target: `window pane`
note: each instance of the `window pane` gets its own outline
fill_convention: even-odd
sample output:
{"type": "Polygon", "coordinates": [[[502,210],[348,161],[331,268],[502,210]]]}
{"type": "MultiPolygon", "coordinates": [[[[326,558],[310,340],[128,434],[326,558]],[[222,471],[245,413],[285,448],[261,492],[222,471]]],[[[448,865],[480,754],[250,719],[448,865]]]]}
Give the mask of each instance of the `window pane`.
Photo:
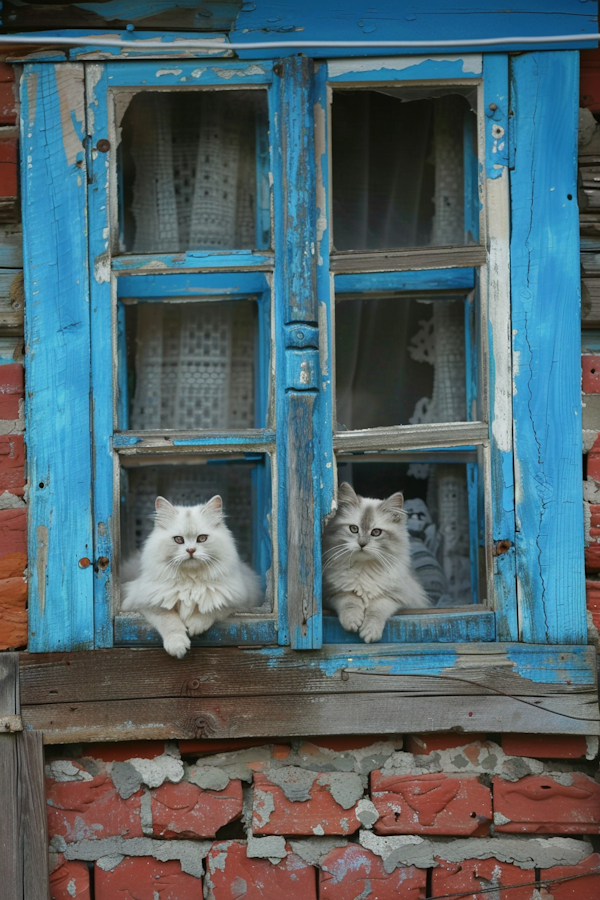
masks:
{"type": "Polygon", "coordinates": [[[256,424],[255,379],[255,357],[258,329],[257,305],[254,301],[166,302],[120,304],[124,321],[120,364],[127,366],[126,384],[122,385],[122,426],[135,430],[177,429],[182,430],[216,430],[254,428],[256,424]]]}
{"type": "Polygon", "coordinates": [[[259,90],[142,92],[134,96],[123,116],[120,172],[121,208],[121,231],[124,250],[138,252],[165,252],[192,249],[263,249],[269,246],[268,130],[266,92],[259,90]]]}
{"type": "Polygon", "coordinates": [[[469,230],[473,205],[477,203],[477,179],[471,177],[475,151],[476,118],[466,98],[459,92],[436,97],[423,99],[424,89],[382,88],[378,90],[335,91],[333,103],[332,151],[333,169],[333,239],[336,250],[358,250],[402,248],[433,245],[463,245],[477,238],[469,230]],[[470,186],[465,199],[465,184],[470,186]]]}
{"type": "Polygon", "coordinates": [[[269,464],[262,455],[250,459],[232,460],[215,457],[204,459],[200,465],[198,459],[168,464],[129,466],[121,470],[121,559],[126,562],[142,544],[152,530],[156,496],[163,496],[174,505],[192,506],[205,503],[218,493],[222,498],[226,524],[234,536],[240,556],[264,577],[270,567],[270,539],[268,529],[268,514],[270,506],[269,464]]]}
{"type": "Polygon", "coordinates": [[[379,454],[375,457],[348,456],[338,459],[338,482],[349,482],[359,496],[383,500],[400,490],[404,496],[404,507],[408,515],[412,567],[430,599],[433,607],[455,607],[481,602],[479,585],[485,586],[485,566],[482,503],[482,485],[476,450],[460,452],[421,452],[413,454],[379,454]]]}
{"type": "Polygon", "coordinates": [[[467,353],[464,318],[471,309],[464,299],[437,299],[396,296],[392,297],[339,299],[335,307],[336,400],[338,430],[353,430],[384,426],[457,421],[465,421],[473,398],[467,396],[467,353]]]}

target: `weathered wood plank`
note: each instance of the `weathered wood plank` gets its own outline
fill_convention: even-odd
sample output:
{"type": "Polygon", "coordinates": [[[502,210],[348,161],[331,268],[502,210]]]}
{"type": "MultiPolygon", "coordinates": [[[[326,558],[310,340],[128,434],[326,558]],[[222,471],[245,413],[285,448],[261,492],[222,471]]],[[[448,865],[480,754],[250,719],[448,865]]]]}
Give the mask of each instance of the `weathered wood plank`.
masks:
{"type": "Polygon", "coordinates": [[[477,693],[477,684],[524,695],[546,690],[570,693],[597,689],[594,647],[577,647],[506,644],[463,644],[436,645],[377,644],[377,656],[368,645],[330,645],[325,649],[305,653],[285,648],[210,648],[192,649],[183,660],[173,659],[161,649],[116,649],[64,654],[20,654],[21,699],[23,707],[117,700],[152,700],[156,698],[200,697],[244,697],[301,693],[345,693],[393,690],[389,674],[402,676],[405,690],[437,689],[441,693],[463,693],[460,678],[469,679],[468,691],[477,693]],[[367,685],[344,677],[368,668],[372,678],[367,685]]]}
{"type": "Polygon", "coordinates": [[[333,442],[334,449],[339,452],[349,451],[388,450],[408,450],[432,447],[460,447],[474,445],[488,441],[489,429],[487,424],[479,422],[466,422],[464,423],[444,423],[420,425],[391,426],[358,431],[340,432],[334,435],[333,442]]]}
{"type": "Polygon", "coordinates": [[[24,221],[24,240],[28,250],[24,265],[28,315],[26,319],[27,441],[29,477],[29,646],[33,649],[85,649],[93,645],[93,566],[79,567],[79,560],[93,557],[91,522],[90,365],[89,303],[87,258],[86,187],[83,65],[64,64],[56,65],[38,64],[27,66],[21,84],[21,135],[23,207],[27,212],[24,221]]]}
{"type": "Polygon", "coordinates": [[[22,236],[22,229],[20,224],[16,223],[11,223],[0,226],[0,268],[22,268],[23,261],[22,236]]]}
{"type": "Polygon", "coordinates": [[[404,691],[399,683],[396,690],[384,693],[308,694],[256,698],[176,699],[112,701],[29,707],[26,711],[26,724],[43,732],[45,743],[146,739],[222,738],[348,734],[415,732],[455,729],[459,722],[465,731],[598,734],[597,699],[593,692],[564,695],[541,690],[535,695],[511,697],[469,694],[448,696],[441,702],[437,687],[412,694],[404,691]]]}
{"type": "Polygon", "coordinates": [[[476,245],[463,247],[451,247],[421,248],[401,250],[351,251],[339,251],[331,254],[331,270],[335,273],[355,273],[417,270],[472,267],[482,266],[486,263],[487,255],[485,246],[476,245]]]}
{"type": "Polygon", "coordinates": [[[22,333],[24,322],[24,303],[22,277],[22,270],[17,269],[0,270],[0,330],[5,334],[15,331],[22,333]]]}
{"type": "MultiPolygon", "coordinates": [[[[2,809],[0,816],[0,881],[3,900],[23,900],[23,874],[20,856],[21,850],[19,838],[18,765],[17,744],[18,734],[0,734],[0,794],[2,809]]],[[[0,716],[11,716],[19,713],[19,658],[17,653],[1,653],[0,658],[0,716]]]]}
{"type": "Polygon", "coordinates": [[[27,730],[17,737],[18,765],[19,831],[23,878],[23,900],[49,900],[48,838],[45,790],[43,739],[41,731],[27,730]]]}
{"type": "Polygon", "coordinates": [[[579,252],[576,172],[577,148],[578,53],[574,52],[541,52],[512,58],[515,164],[511,177],[512,210],[511,277],[513,312],[513,358],[519,362],[514,375],[513,409],[514,417],[517,570],[520,638],[530,643],[584,642],[587,637],[583,556],[583,519],[581,515],[582,451],[580,364],[579,252]],[[549,141],[554,151],[548,154],[549,141]]]}

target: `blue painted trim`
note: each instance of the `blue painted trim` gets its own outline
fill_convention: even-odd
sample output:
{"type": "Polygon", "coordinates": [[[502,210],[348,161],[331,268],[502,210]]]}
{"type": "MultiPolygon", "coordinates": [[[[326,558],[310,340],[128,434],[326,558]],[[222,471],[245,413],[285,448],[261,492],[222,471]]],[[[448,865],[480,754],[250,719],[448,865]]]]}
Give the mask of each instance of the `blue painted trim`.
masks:
{"type": "MultiPolygon", "coordinates": [[[[446,613],[405,615],[392,617],[386,624],[381,643],[397,643],[405,645],[424,643],[487,642],[496,640],[495,615],[492,611],[468,612],[456,612],[450,611],[446,613]]],[[[365,646],[362,640],[357,634],[344,631],[337,616],[323,615],[323,644],[338,644],[342,643],[365,646]]],[[[370,647],[372,653],[376,657],[380,644],[370,647]]]]}
{"type": "Polygon", "coordinates": [[[214,272],[212,273],[189,273],[124,276],[117,277],[117,295],[119,299],[131,298],[139,300],[178,297],[203,297],[213,295],[218,299],[246,295],[264,294],[269,288],[267,276],[259,272],[214,272]]]}
{"type": "Polygon", "coordinates": [[[93,557],[91,493],[90,400],[90,328],[89,283],[86,241],[86,162],[82,143],[85,135],[84,120],[83,66],[25,65],[21,88],[21,156],[25,291],[27,300],[25,321],[27,402],[26,407],[26,434],[29,483],[28,557],[29,561],[29,650],[33,652],[92,649],[93,643],[93,567],[81,568],[78,560],[93,557]]]}
{"type": "Polygon", "coordinates": [[[463,167],[464,189],[464,221],[465,245],[479,243],[481,203],[479,198],[478,181],[479,165],[477,141],[477,116],[468,108],[464,113],[463,132],[463,167]]]}
{"type": "Polygon", "coordinates": [[[128,375],[126,362],[127,358],[126,319],[126,306],[118,302],[117,307],[117,427],[126,432],[129,428],[129,396],[128,375]]]}
{"type": "Polygon", "coordinates": [[[355,274],[336,274],[334,279],[336,293],[370,293],[378,291],[431,291],[456,289],[461,290],[469,290],[475,286],[475,270],[471,268],[447,269],[355,274]]]}
{"type": "MultiPolygon", "coordinates": [[[[117,311],[113,309],[110,264],[109,234],[110,226],[109,214],[110,202],[107,192],[110,168],[110,154],[91,151],[89,155],[90,177],[88,192],[89,220],[89,265],[90,269],[92,379],[94,398],[92,416],[94,532],[95,560],[105,556],[110,562],[105,569],[96,568],[94,583],[95,647],[111,647],[113,639],[112,611],[114,586],[112,577],[117,526],[114,507],[114,463],[111,442],[115,404],[115,386],[123,392],[117,410],[122,416],[127,410],[127,374],[124,366],[119,366],[117,378],[118,385],[114,385],[115,368],[113,362],[113,314],[115,318],[115,331],[118,326],[117,311]]],[[[95,135],[108,134],[107,85],[107,67],[99,65],[87,83],[88,121],[94,123],[95,134],[89,134],[88,147],[95,146],[95,135]]],[[[120,341],[126,341],[123,328],[121,336],[117,335],[117,349],[120,341]]],[[[124,309],[120,317],[124,327],[124,309]]]]}
{"type": "Polygon", "coordinates": [[[131,61],[111,63],[108,78],[108,89],[131,87],[150,88],[209,86],[232,86],[269,85],[273,79],[272,63],[253,63],[227,59],[216,62],[206,60],[200,65],[194,60],[178,59],[175,63],[168,60],[154,61],[131,61]]]}
{"type": "Polygon", "coordinates": [[[516,153],[511,185],[513,215],[511,248],[513,355],[517,362],[514,374],[514,441],[516,461],[517,562],[520,638],[527,643],[584,643],[587,639],[583,549],[581,396],[580,371],[579,232],[576,173],[577,154],[578,52],[532,52],[512,59],[512,98],[516,153]]]}
{"type": "Polygon", "coordinates": [[[261,268],[268,271],[272,269],[274,262],[272,254],[248,250],[234,250],[223,252],[204,250],[189,250],[181,253],[123,254],[112,258],[112,268],[114,272],[134,272],[139,269],[146,269],[145,274],[154,274],[158,268],[166,272],[170,270],[178,271],[185,270],[211,269],[216,270],[234,268],[238,270],[261,268]]]}
{"type": "Polygon", "coordinates": [[[269,176],[271,169],[271,158],[269,145],[268,124],[257,117],[255,133],[256,159],[256,246],[257,250],[268,250],[271,245],[271,188],[269,176]]]}
{"type": "MultiPolygon", "coordinates": [[[[253,619],[217,623],[203,634],[192,638],[192,646],[235,646],[243,644],[275,644],[277,640],[277,625],[274,619],[257,620],[253,619]]],[[[161,637],[143,619],[117,615],[114,622],[115,632],[115,646],[162,646],[161,637]]]]}
{"type": "MultiPolygon", "coordinates": [[[[396,51],[391,47],[386,53],[381,49],[375,55],[367,48],[365,53],[348,52],[342,55],[349,58],[327,63],[328,81],[331,85],[360,83],[362,87],[367,80],[371,83],[384,82],[390,83],[445,79],[459,80],[463,82],[481,78],[483,66],[481,55],[475,51],[461,56],[452,53],[426,58],[422,50],[417,60],[403,49],[396,51]],[[365,56],[371,57],[374,55],[380,58],[375,61],[351,58],[365,56]]],[[[317,51],[316,56],[339,57],[339,53],[333,52],[325,54],[317,51]]]]}
{"type": "Polygon", "coordinates": [[[509,85],[508,64],[509,58],[506,53],[486,55],[484,65],[485,74],[483,99],[486,149],[485,162],[485,173],[487,178],[499,178],[509,163],[509,85]]]}
{"type": "MultiPolygon", "coordinates": [[[[200,437],[176,437],[177,432],[171,432],[173,439],[167,446],[181,447],[206,446],[226,446],[232,448],[238,447],[242,448],[248,445],[255,445],[256,449],[274,447],[277,434],[273,430],[265,429],[233,434],[229,432],[206,432],[200,437]]],[[[113,437],[113,445],[115,449],[133,447],[145,440],[143,434],[116,432],[113,437]]],[[[160,431],[160,435],[164,435],[166,431],[160,431]]]]}

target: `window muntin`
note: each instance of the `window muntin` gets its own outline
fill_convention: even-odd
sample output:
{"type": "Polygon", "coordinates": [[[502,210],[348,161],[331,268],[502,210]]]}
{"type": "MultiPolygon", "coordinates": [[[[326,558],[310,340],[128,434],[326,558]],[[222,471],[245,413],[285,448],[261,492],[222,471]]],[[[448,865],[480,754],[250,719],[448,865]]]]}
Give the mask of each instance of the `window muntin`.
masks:
{"type": "Polygon", "coordinates": [[[181,92],[143,90],[132,97],[123,113],[117,96],[121,133],[119,176],[120,204],[120,239],[123,250],[136,253],[196,250],[267,249],[270,244],[270,207],[267,97],[264,90],[187,90],[181,92]]]}

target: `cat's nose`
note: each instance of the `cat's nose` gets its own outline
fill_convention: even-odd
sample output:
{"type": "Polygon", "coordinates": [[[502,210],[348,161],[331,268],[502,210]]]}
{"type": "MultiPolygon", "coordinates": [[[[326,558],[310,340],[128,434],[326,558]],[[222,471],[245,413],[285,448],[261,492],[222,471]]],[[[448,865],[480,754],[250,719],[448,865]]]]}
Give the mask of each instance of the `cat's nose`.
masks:
{"type": "Polygon", "coordinates": [[[367,541],[365,540],[360,540],[360,538],[358,542],[361,549],[365,547],[367,543],[367,541]]]}
{"type": "Polygon", "coordinates": [[[187,551],[189,555],[190,553],[190,558],[196,552],[196,548],[194,547],[190,548],[186,548],[186,553],[187,551]]]}

